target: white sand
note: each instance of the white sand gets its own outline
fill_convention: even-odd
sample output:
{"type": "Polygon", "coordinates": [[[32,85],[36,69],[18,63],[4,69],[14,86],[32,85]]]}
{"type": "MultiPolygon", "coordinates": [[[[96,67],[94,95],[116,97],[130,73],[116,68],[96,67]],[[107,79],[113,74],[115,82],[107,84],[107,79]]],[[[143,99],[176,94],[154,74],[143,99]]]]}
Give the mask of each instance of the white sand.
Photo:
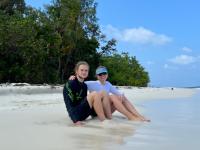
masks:
{"type": "MultiPolygon", "coordinates": [[[[134,133],[140,129],[151,124],[152,123],[142,123],[127,121],[120,113],[115,113],[112,121],[102,123],[97,120],[90,120],[86,121],[84,126],[80,127],[74,127],[66,111],[62,95],[62,87],[56,86],[57,87],[43,86],[11,86],[1,85],[0,90],[0,150],[11,150],[15,149],[24,150],[55,150],[78,149],[114,149],[123,149],[123,145],[128,142],[130,137],[134,137],[134,133]]],[[[120,88],[128,98],[132,100],[136,107],[141,113],[145,114],[146,109],[144,104],[148,101],[153,100],[180,98],[190,97],[200,90],[190,89],[180,89],[176,88],[172,91],[171,88],[134,88],[130,89],[120,88]]]]}

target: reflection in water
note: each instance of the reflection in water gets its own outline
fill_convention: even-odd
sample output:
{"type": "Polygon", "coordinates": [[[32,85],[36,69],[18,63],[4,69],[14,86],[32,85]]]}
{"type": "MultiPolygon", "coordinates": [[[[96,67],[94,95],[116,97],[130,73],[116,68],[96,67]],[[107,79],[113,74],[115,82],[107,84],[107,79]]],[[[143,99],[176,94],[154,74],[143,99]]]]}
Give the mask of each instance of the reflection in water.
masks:
{"type": "Polygon", "coordinates": [[[125,149],[129,149],[152,150],[169,150],[167,149],[174,150],[180,149],[183,150],[194,149],[199,149],[200,145],[199,141],[200,135],[200,93],[192,97],[183,99],[182,99],[149,101],[149,102],[145,104],[145,108],[147,109],[146,116],[150,116],[152,121],[149,125],[144,125],[142,128],[138,129],[134,136],[130,137],[128,141],[125,146],[122,147],[125,149]]]}
{"type": "Polygon", "coordinates": [[[58,125],[64,128],[60,131],[63,132],[65,137],[62,138],[67,141],[62,145],[64,146],[63,150],[65,149],[100,150],[108,150],[112,149],[119,150],[134,150],[132,149],[141,150],[179,150],[177,149],[186,150],[190,149],[194,150],[199,149],[200,145],[199,141],[200,135],[200,94],[190,98],[180,99],[158,100],[145,101],[142,105],[145,109],[145,113],[144,115],[151,119],[151,123],[139,123],[133,122],[118,116],[114,115],[113,119],[106,123],[102,123],[96,119],[90,120],[86,122],[84,126],[80,127],[74,127],[73,125],[69,124],[65,132],[65,127],[66,123],[64,122],[51,122],[51,125],[58,125]]]}
{"type": "MultiPolygon", "coordinates": [[[[93,149],[97,150],[108,149],[113,149],[113,146],[122,145],[124,145],[126,142],[125,138],[128,137],[133,136],[135,129],[136,129],[142,124],[140,123],[135,123],[131,121],[128,121],[125,119],[114,117],[114,118],[105,124],[102,123],[97,120],[88,121],[84,127],[76,127],[79,128],[77,133],[76,131],[71,137],[74,141],[73,145],[75,146],[74,149],[89,149],[93,150],[93,149]]],[[[77,128],[75,127],[72,129],[74,130],[77,128]]]]}

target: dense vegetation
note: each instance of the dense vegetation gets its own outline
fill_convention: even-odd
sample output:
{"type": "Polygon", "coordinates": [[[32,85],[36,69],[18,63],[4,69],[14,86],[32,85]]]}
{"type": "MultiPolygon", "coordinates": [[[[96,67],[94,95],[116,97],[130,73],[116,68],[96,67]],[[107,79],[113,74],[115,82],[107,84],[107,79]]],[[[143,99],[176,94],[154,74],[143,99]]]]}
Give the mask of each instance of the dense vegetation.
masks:
{"type": "Polygon", "coordinates": [[[101,33],[96,16],[96,10],[97,4],[92,0],[55,0],[42,11],[31,7],[26,6],[24,0],[2,0],[0,3],[0,83],[11,82],[46,83],[63,83],[73,72],[74,65],[80,60],[86,60],[90,65],[90,72],[89,79],[94,79],[95,68],[99,65],[104,65],[109,68],[110,80],[113,84],[120,85],[148,86],[149,78],[148,74],[134,57],[130,57],[127,53],[118,54],[116,48],[116,42],[114,39],[106,40],[106,36],[101,33]]]}

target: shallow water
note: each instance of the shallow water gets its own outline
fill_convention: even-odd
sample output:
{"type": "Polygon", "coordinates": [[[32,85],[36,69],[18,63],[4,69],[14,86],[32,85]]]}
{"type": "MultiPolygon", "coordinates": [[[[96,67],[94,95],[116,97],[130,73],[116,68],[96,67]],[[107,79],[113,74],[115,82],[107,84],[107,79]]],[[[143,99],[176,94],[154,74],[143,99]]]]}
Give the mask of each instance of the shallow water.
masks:
{"type": "Polygon", "coordinates": [[[117,114],[114,115],[113,119],[105,124],[101,124],[96,120],[89,120],[83,128],[73,132],[74,141],[72,141],[71,145],[73,149],[91,149],[108,150],[112,149],[119,150],[131,150],[135,149],[142,150],[179,150],[177,149],[186,150],[190,149],[193,150],[198,150],[200,146],[199,140],[200,138],[200,91],[199,93],[189,98],[180,99],[176,99],[162,100],[164,99],[156,100],[144,101],[140,106],[144,108],[144,115],[151,119],[151,123],[140,123],[128,121],[124,118],[117,114]]]}
{"type": "Polygon", "coordinates": [[[123,117],[119,113],[115,113],[112,120],[102,123],[97,119],[90,120],[86,121],[84,127],[74,127],[68,117],[66,117],[66,111],[63,101],[62,94],[58,93],[50,94],[29,94],[7,95],[5,94],[0,96],[0,114],[1,120],[0,149],[9,150],[15,148],[23,150],[29,149],[30,150],[40,149],[45,150],[64,150],[68,149],[107,150],[113,149],[118,150],[169,150],[189,150],[187,149],[198,150],[200,146],[199,140],[200,138],[200,90],[192,97],[180,99],[170,99],[144,100],[135,104],[147,118],[151,119],[151,123],[132,122],[123,117]],[[15,132],[17,136],[12,136],[15,132]]]}
{"type": "Polygon", "coordinates": [[[152,150],[179,150],[177,149],[186,150],[190,149],[195,150],[199,149],[200,145],[199,138],[200,140],[200,91],[192,97],[182,99],[178,99],[147,101],[142,104],[145,108],[145,116],[147,116],[151,119],[151,123],[144,123],[141,127],[136,129],[135,133],[130,137],[126,138],[124,145],[116,146],[116,149],[129,149],[152,150]]]}

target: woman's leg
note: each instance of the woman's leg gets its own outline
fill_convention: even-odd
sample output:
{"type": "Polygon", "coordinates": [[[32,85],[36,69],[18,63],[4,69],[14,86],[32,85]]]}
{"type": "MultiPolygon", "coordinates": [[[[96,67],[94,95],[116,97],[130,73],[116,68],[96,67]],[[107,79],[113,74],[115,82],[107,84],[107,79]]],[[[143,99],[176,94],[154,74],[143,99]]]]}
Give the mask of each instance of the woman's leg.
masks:
{"type": "Polygon", "coordinates": [[[112,101],[110,99],[111,110],[111,114],[113,114],[114,113],[116,109],[112,101]]]}
{"type": "Polygon", "coordinates": [[[151,120],[147,119],[138,112],[128,99],[124,96],[122,98],[122,102],[123,104],[129,112],[130,112],[135,116],[139,118],[143,121],[149,121],[151,120]]]}
{"type": "Polygon", "coordinates": [[[102,98],[102,102],[105,115],[107,119],[112,119],[111,106],[110,102],[109,97],[105,91],[100,91],[102,92],[99,92],[102,98]]]}
{"type": "Polygon", "coordinates": [[[110,100],[113,104],[117,111],[118,111],[124,115],[130,120],[138,120],[139,122],[139,118],[138,118],[133,115],[132,114],[132,113],[127,110],[120,101],[117,96],[113,95],[108,96],[110,97],[110,100]]]}
{"type": "Polygon", "coordinates": [[[104,114],[103,105],[102,106],[101,96],[100,94],[96,92],[91,92],[93,93],[88,94],[87,99],[91,109],[93,107],[100,121],[104,121],[106,118],[104,114]]]}

